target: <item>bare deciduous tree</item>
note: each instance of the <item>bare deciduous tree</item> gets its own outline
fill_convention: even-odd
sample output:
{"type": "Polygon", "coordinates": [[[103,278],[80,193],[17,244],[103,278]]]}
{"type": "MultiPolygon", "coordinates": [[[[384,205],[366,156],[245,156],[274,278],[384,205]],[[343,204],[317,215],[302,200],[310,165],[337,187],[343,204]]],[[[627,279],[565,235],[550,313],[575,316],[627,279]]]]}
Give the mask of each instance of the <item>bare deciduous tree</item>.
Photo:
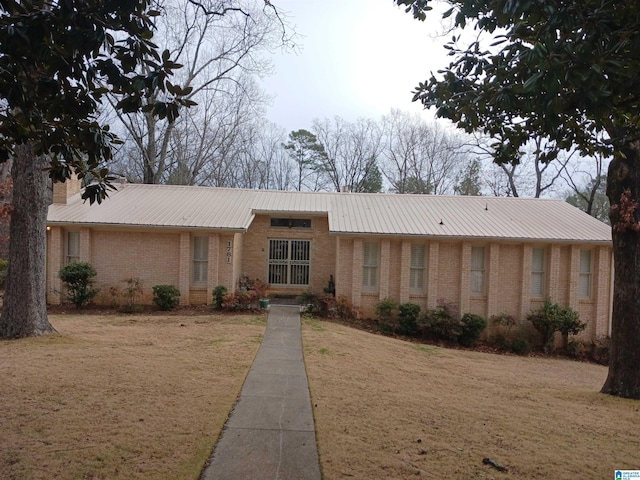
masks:
{"type": "Polygon", "coordinates": [[[312,129],[319,142],[324,148],[326,155],[323,160],[320,172],[328,177],[332,186],[335,191],[341,191],[345,188],[357,192],[375,190],[368,180],[372,178],[373,171],[378,168],[377,161],[382,149],[382,131],[380,127],[373,119],[358,119],[353,123],[347,122],[339,117],[335,117],[333,121],[326,119],[313,121],[312,129]]]}
{"type": "MultiPolygon", "coordinates": [[[[282,41],[283,22],[277,11],[268,5],[258,8],[259,1],[229,1],[181,2],[177,0],[164,0],[159,7],[165,12],[158,22],[158,37],[161,43],[183,67],[176,76],[175,83],[180,84],[189,91],[187,99],[199,104],[187,110],[173,123],[158,119],[146,113],[118,115],[125,144],[117,157],[119,169],[133,180],[148,183],[173,182],[191,184],[225,185],[229,183],[230,167],[229,154],[243,124],[259,114],[268,100],[256,85],[252,77],[270,72],[270,63],[262,55],[263,51],[282,41]]],[[[150,103],[156,101],[153,97],[146,100],[150,103]]]]}
{"type": "Polygon", "coordinates": [[[426,123],[420,116],[393,109],[390,114],[383,117],[384,139],[382,171],[390,184],[393,191],[400,193],[446,194],[452,192],[458,172],[468,161],[466,143],[461,135],[447,129],[439,122],[426,123]]]}

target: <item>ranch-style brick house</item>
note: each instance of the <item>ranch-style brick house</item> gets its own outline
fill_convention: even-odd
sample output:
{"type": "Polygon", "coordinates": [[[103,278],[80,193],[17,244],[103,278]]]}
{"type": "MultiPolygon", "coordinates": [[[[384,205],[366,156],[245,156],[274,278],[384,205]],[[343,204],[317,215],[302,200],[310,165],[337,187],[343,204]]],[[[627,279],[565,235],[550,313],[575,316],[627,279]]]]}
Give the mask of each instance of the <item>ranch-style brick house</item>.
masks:
{"type": "Polygon", "coordinates": [[[521,318],[548,299],[575,308],[588,326],[581,336],[592,340],[609,334],[612,293],[612,253],[610,227],[561,200],[454,196],[295,192],[158,185],[120,184],[100,206],[81,201],[78,180],[54,185],[54,198],[48,214],[47,302],[57,304],[64,300],[58,271],[71,261],[88,261],[97,269],[98,302],[109,303],[112,286],[123,290],[125,278],[141,278],[144,290],[142,303],[151,303],[153,285],[173,284],[181,291],[181,304],[210,304],[214,287],[223,285],[233,292],[242,274],[268,282],[271,294],[299,294],[306,291],[322,294],[332,277],[336,295],[348,298],[366,316],[373,316],[376,304],[386,298],[419,304],[423,310],[444,301],[456,304],[460,311],[489,316],[504,313],[521,318]]]}

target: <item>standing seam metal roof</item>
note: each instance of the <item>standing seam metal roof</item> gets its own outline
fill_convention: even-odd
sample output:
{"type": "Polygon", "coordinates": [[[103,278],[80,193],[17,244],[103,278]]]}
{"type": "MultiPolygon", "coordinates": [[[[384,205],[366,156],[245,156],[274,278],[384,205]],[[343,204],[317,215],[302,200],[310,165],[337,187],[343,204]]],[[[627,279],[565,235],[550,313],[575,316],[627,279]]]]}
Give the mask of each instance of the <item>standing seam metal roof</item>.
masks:
{"type": "Polygon", "coordinates": [[[54,204],[49,207],[48,223],[52,224],[81,225],[100,225],[178,228],[198,228],[243,231],[249,228],[255,214],[308,215],[328,215],[329,231],[335,234],[422,236],[453,238],[506,239],[540,241],[586,242],[609,244],[611,240],[610,227],[561,200],[485,197],[309,192],[299,192],[157,185],[122,184],[101,204],[92,206],[82,201],[79,194],[70,198],[67,204],[54,204]]]}

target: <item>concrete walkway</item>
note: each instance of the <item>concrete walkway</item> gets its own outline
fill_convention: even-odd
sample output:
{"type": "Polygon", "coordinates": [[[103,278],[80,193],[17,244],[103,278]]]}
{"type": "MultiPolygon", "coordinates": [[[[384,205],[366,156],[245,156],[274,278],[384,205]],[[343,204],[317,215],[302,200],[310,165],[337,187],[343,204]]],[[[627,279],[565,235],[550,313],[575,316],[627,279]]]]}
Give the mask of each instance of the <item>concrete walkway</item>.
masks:
{"type": "Polygon", "coordinates": [[[201,476],[201,480],[321,480],[308,383],[303,359],[299,307],[283,306],[272,306],[268,315],[267,328],[261,346],[243,386],[240,396],[223,430],[222,435],[213,451],[209,464],[201,476]]]}

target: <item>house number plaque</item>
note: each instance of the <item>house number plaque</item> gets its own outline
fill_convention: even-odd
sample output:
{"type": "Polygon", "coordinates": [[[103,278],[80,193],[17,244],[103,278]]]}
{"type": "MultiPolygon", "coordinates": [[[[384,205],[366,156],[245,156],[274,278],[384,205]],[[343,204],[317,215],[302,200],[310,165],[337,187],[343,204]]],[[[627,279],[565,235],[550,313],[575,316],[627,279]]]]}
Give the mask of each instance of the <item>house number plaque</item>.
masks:
{"type": "Polygon", "coordinates": [[[227,241],[226,248],[226,263],[229,264],[231,263],[232,257],[232,241],[227,241]]]}

